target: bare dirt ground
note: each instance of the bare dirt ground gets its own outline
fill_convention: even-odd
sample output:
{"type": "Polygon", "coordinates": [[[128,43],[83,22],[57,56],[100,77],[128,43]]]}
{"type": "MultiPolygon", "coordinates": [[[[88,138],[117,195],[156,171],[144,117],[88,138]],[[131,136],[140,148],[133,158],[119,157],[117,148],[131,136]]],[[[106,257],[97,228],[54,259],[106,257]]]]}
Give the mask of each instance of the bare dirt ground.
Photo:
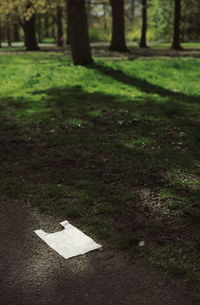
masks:
{"type": "Polygon", "coordinates": [[[0,211],[0,297],[0,304],[3,305],[64,305],[90,305],[103,304],[126,305],[196,305],[200,304],[200,292],[188,286],[183,282],[179,281],[160,271],[149,266],[147,262],[142,259],[131,260],[125,255],[115,251],[108,245],[103,245],[103,250],[95,251],[82,256],[76,257],[69,260],[65,260],[48,247],[45,243],[38,238],[33,231],[41,227],[44,231],[52,232],[59,229],[58,222],[64,219],[57,219],[42,215],[31,209],[26,202],[18,201],[5,198],[1,198],[0,211]]]}
{"type": "MultiPolygon", "coordinates": [[[[156,57],[200,57],[200,48],[185,48],[182,50],[174,50],[170,48],[140,48],[135,44],[131,44],[128,48],[129,52],[117,52],[109,50],[109,45],[105,43],[91,43],[92,55],[96,57],[103,58],[110,58],[113,60],[133,60],[139,57],[151,57],[149,58],[156,57]]],[[[62,48],[58,47],[54,44],[50,43],[43,43],[39,45],[42,52],[64,52],[70,53],[70,47],[66,46],[62,48]]],[[[23,43],[13,43],[12,47],[4,51],[3,48],[0,53],[2,55],[22,54],[29,53],[24,48],[23,43]]],[[[6,47],[6,43],[2,46],[6,47]]]]}

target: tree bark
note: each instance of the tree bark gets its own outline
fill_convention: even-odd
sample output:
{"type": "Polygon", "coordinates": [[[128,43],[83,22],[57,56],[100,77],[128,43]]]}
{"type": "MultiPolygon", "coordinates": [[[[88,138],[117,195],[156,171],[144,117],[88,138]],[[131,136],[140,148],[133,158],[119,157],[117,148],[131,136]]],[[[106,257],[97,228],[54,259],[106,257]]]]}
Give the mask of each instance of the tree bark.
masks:
{"type": "Polygon", "coordinates": [[[181,13],[181,0],[174,0],[174,28],[173,37],[172,48],[176,50],[182,50],[180,39],[180,31],[181,13]]]}
{"type": "Polygon", "coordinates": [[[142,28],[141,35],[140,44],[139,44],[141,48],[145,48],[149,47],[147,45],[146,39],[147,27],[147,0],[142,0],[142,28]]]}
{"type": "Polygon", "coordinates": [[[124,52],[128,51],[127,47],[126,46],[125,35],[125,31],[124,12],[124,0],[110,0],[111,7],[112,11],[112,38],[110,48],[110,50],[122,52],[124,52]]]}
{"type": "Polygon", "coordinates": [[[130,3],[131,1],[130,6],[130,10],[131,10],[130,14],[132,23],[134,22],[135,12],[135,0],[131,0],[130,3]]]}
{"type": "Polygon", "coordinates": [[[0,26],[0,49],[2,46],[2,28],[0,26]]]}
{"type": "Polygon", "coordinates": [[[66,2],[66,12],[67,22],[67,26],[66,33],[67,31],[66,36],[67,34],[66,40],[66,44],[69,45],[70,45],[70,35],[69,20],[69,15],[68,6],[67,2],[68,0],[66,2]]]}
{"type": "Polygon", "coordinates": [[[44,26],[45,34],[45,38],[50,38],[49,29],[49,13],[47,12],[44,17],[44,26]]]}
{"type": "Polygon", "coordinates": [[[32,51],[39,50],[39,46],[38,46],[36,37],[35,22],[35,15],[33,15],[30,19],[26,20],[25,21],[23,25],[25,36],[25,43],[27,51],[32,51]]]}
{"type": "Polygon", "coordinates": [[[19,31],[19,26],[18,22],[15,22],[13,25],[13,40],[17,42],[21,41],[20,40],[19,31]]]}
{"type": "Polygon", "coordinates": [[[6,35],[8,46],[9,47],[13,46],[12,45],[11,30],[11,24],[9,16],[7,21],[6,28],[6,35]]]}
{"type": "Polygon", "coordinates": [[[83,0],[67,0],[68,18],[68,24],[70,31],[70,41],[73,63],[76,65],[87,65],[92,63],[92,59],[89,41],[88,28],[88,26],[86,14],[85,1],[83,0]]]}
{"type": "Polygon", "coordinates": [[[63,47],[64,43],[63,38],[63,31],[62,16],[62,9],[58,4],[57,9],[57,19],[56,17],[57,21],[56,19],[57,23],[57,44],[59,47],[63,47]]]}
{"type": "Polygon", "coordinates": [[[38,42],[41,43],[42,43],[42,29],[43,31],[42,24],[42,16],[39,14],[37,14],[37,23],[36,27],[37,31],[38,42]]]}

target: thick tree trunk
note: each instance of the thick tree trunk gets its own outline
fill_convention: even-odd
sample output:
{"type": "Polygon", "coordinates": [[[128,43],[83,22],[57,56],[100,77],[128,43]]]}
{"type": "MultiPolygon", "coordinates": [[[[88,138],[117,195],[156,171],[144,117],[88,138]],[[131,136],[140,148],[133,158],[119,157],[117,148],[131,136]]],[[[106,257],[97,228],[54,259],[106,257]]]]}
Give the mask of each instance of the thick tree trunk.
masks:
{"type": "Polygon", "coordinates": [[[87,65],[91,63],[92,63],[92,59],[89,41],[88,28],[86,13],[85,5],[85,1],[83,0],[67,0],[68,18],[68,23],[70,31],[70,42],[72,54],[73,62],[76,65],[87,65]]]}
{"type": "Polygon", "coordinates": [[[128,51],[127,50],[125,38],[125,31],[124,12],[124,0],[110,0],[110,2],[112,10],[112,38],[110,48],[110,50],[122,52],[128,51]]]}
{"type": "Polygon", "coordinates": [[[37,43],[35,27],[35,15],[33,15],[29,20],[25,20],[25,21],[23,25],[25,36],[25,43],[27,51],[32,51],[39,50],[39,47],[37,43]]]}
{"type": "Polygon", "coordinates": [[[182,49],[180,41],[180,31],[181,13],[181,0],[174,0],[174,28],[173,37],[172,48],[176,50],[180,50],[182,49]]]}
{"type": "Polygon", "coordinates": [[[57,44],[59,47],[63,47],[64,43],[63,36],[63,31],[62,16],[62,8],[59,6],[57,6],[57,21],[56,19],[57,23],[57,44]]]}
{"type": "Polygon", "coordinates": [[[142,0],[142,26],[141,37],[140,44],[139,44],[141,48],[147,48],[146,36],[147,30],[147,0],[142,0]]]}

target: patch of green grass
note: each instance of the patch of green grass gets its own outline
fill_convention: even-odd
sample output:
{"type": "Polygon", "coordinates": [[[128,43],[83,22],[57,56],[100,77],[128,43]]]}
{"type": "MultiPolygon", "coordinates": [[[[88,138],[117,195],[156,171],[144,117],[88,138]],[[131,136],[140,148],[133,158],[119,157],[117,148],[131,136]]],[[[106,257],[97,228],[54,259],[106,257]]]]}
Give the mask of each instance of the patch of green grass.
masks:
{"type": "Polygon", "coordinates": [[[80,217],[82,214],[82,209],[77,207],[68,207],[70,208],[65,208],[63,212],[63,213],[66,217],[75,218],[80,217]]]}
{"type": "Polygon", "coordinates": [[[173,262],[169,262],[166,267],[169,273],[174,276],[180,277],[185,275],[187,271],[186,270],[185,268],[177,263],[173,262]]]}
{"type": "Polygon", "coordinates": [[[200,266],[199,259],[199,255],[194,253],[196,252],[191,253],[191,250],[185,246],[175,244],[173,245],[164,246],[161,248],[156,250],[153,250],[152,255],[152,260],[153,264],[162,268],[168,272],[172,275],[178,277],[186,278],[189,282],[194,284],[198,284],[200,283],[200,279],[199,270],[200,266]]]}
{"type": "Polygon", "coordinates": [[[110,238],[112,238],[112,230],[110,224],[107,223],[107,222],[100,220],[96,219],[86,218],[83,221],[83,226],[88,233],[93,234],[99,239],[102,240],[106,240],[110,238]]]}
{"type": "Polygon", "coordinates": [[[16,199],[24,198],[23,197],[26,192],[26,190],[23,182],[19,180],[17,179],[19,178],[5,177],[1,179],[0,190],[1,194],[16,199]]]}
{"type": "Polygon", "coordinates": [[[67,195],[67,191],[65,187],[64,186],[60,184],[56,185],[57,184],[53,184],[46,187],[46,196],[50,197],[51,198],[60,198],[67,195]]]}
{"type": "Polygon", "coordinates": [[[136,236],[131,235],[127,235],[122,237],[117,240],[117,245],[119,249],[124,250],[129,250],[139,246],[139,241],[140,241],[138,237],[136,236]]]}
{"type": "MultiPolygon", "coordinates": [[[[162,49],[167,48],[171,48],[171,42],[165,42],[161,43],[155,42],[154,43],[150,43],[151,47],[155,48],[156,49],[160,49],[160,48],[162,49]]],[[[199,49],[200,47],[200,43],[198,42],[185,42],[187,43],[183,43],[181,44],[183,48],[188,49],[199,49]]]]}

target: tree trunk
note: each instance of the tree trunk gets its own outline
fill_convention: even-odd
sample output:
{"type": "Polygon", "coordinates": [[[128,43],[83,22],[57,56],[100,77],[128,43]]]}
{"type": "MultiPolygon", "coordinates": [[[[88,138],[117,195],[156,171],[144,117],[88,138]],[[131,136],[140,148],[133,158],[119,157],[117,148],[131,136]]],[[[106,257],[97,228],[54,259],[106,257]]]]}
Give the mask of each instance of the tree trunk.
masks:
{"type": "Polygon", "coordinates": [[[67,35],[66,44],[69,45],[70,45],[70,36],[69,23],[67,23],[67,35]]]}
{"type": "Polygon", "coordinates": [[[35,15],[33,15],[30,19],[26,20],[25,21],[23,25],[25,36],[25,43],[27,51],[32,51],[39,50],[39,47],[37,43],[35,27],[35,15]]]}
{"type": "Polygon", "coordinates": [[[36,29],[37,27],[37,32],[38,42],[41,43],[42,43],[42,17],[39,13],[37,16],[37,24],[36,29]]]}
{"type": "Polygon", "coordinates": [[[56,17],[57,21],[56,19],[57,23],[57,44],[59,47],[63,47],[64,43],[63,38],[63,31],[62,16],[62,8],[59,6],[57,6],[57,19],[56,17]]]}
{"type": "Polygon", "coordinates": [[[44,26],[45,34],[45,38],[50,38],[49,29],[49,14],[48,11],[45,15],[44,20],[44,26]]]}
{"type": "Polygon", "coordinates": [[[130,2],[131,2],[130,4],[130,8],[131,12],[130,12],[132,24],[134,22],[135,12],[135,0],[131,0],[130,2]]]}
{"type": "Polygon", "coordinates": [[[6,33],[8,46],[9,47],[13,46],[12,45],[11,30],[10,23],[10,19],[9,17],[6,27],[6,33]]]}
{"type": "Polygon", "coordinates": [[[54,41],[57,41],[57,34],[56,29],[57,31],[57,27],[54,21],[51,25],[51,29],[50,27],[51,31],[50,33],[51,39],[52,37],[54,41]]]}
{"type": "Polygon", "coordinates": [[[180,31],[181,13],[181,0],[174,0],[174,30],[173,37],[172,48],[176,50],[180,50],[182,49],[180,41],[180,31]]]}
{"type": "Polygon", "coordinates": [[[76,65],[87,65],[92,63],[92,59],[89,41],[88,28],[86,13],[85,5],[85,1],[83,0],[67,0],[68,18],[68,23],[70,31],[70,42],[72,54],[73,62],[76,65]]]}
{"type": "Polygon", "coordinates": [[[0,26],[0,49],[2,46],[2,28],[0,26]]]}
{"type": "Polygon", "coordinates": [[[19,32],[19,24],[16,22],[15,21],[13,28],[13,39],[15,42],[19,42],[20,41],[19,32]]]}
{"type": "Polygon", "coordinates": [[[124,12],[124,0],[110,0],[110,2],[112,10],[112,38],[110,48],[110,50],[122,52],[124,52],[128,51],[126,46],[125,35],[125,31],[124,12]]]}
{"type": "Polygon", "coordinates": [[[66,10],[67,24],[67,30],[66,28],[67,32],[66,43],[68,45],[70,45],[70,35],[69,22],[69,18],[68,5],[66,1],[67,6],[66,4],[66,10]]]}
{"type": "Polygon", "coordinates": [[[142,0],[142,29],[141,34],[140,47],[143,48],[147,48],[146,36],[147,28],[147,0],[142,0]]]}

